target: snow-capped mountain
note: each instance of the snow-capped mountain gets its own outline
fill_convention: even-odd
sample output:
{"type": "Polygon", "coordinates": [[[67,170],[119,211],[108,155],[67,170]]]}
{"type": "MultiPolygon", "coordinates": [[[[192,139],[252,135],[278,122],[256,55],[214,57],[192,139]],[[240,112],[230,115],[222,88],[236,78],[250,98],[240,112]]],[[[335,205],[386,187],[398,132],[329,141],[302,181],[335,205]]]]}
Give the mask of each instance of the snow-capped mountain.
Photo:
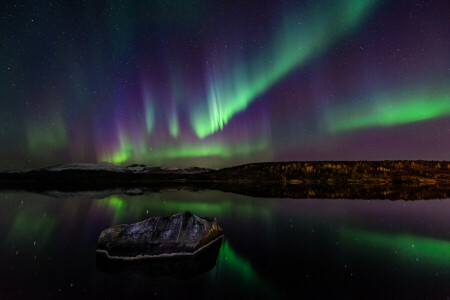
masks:
{"type": "Polygon", "coordinates": [[[209,168],[193,166],[183,169],[175,167],[158,167],[142,164],[134,164],[127,166],[119,166],[104,162],[99,163],[80,163],[64,164],[33,170],[28,169],[26,170],[18,170],[6,172],[12,174],[21,174],[32,172],[50,172],[73,171],[102,171],[118,173],[149,174],[195,174],[207,172],[214,170],[209,168]]]}

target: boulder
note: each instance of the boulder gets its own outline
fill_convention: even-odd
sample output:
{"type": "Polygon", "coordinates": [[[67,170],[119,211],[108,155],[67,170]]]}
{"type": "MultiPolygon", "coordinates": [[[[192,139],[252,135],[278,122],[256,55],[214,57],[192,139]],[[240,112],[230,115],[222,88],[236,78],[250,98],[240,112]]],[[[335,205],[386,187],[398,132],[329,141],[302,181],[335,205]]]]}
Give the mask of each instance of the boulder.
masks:
{"type": "Polygon", "coordinates": [[[124,224],[114,226],[103,231],[100,235],[97,247],[97,254],[105,257],[110,260],[132,260],[162,258],[179,257],[189,257],[201,252],[217,242],[222,241],[223,235],[221,228],[219,227],[215,218],[203,218],[195,215],[190,212],[183,212],[177,214],[166,216],[152,217],[146,220],[130,225],[124,224]]]}

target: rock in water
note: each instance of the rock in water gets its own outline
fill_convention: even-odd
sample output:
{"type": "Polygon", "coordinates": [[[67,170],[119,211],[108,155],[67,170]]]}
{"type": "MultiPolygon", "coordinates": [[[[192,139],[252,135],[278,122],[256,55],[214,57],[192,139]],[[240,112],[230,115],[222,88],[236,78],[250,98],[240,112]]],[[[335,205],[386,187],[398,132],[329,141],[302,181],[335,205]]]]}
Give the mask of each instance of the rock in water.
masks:
{"type": "Polygon", "coordinates": [[[216,242],[222,239],[223,235],[221,228],[219,227],[215,218],[201,218],[189,212],[184,212],[168,216],[155,217],[130,225],[124,224],[114,226],[103,231],[100,235],[97,247],[97,253],[105,255],[107,258],[117,260],[133,260],[147,258],[157,258],[187,256],[191,256],[196,254],[207,248],[216,242]]]}

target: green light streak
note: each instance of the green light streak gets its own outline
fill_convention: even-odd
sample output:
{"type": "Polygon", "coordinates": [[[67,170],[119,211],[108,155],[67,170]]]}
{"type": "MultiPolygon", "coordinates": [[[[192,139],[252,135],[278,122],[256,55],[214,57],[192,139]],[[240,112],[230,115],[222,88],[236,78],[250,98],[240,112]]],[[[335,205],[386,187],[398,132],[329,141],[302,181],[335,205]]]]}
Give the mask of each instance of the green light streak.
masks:
{"type": "Polygon", "coordinates": [[[266,140],[258,141],[251,145],[247,144],[243,144],[235,147],[220,142],[207,144],[190,145],[186,144],[172,147],[167,149],[148,149],[151,148],[144,145],[145,144],[136,145],[131,141],[121,134],[119,147],[114,153],[105,153],[99,156],[99,160],[115,164],[119,164],[127,162],[131,159],[134,161],[151,161],[153,162],[167,159],[184,158],[209,157],[214,157],[229,158],[233,156],[242,156],[244,157],[256,152],[262,152],[269,146],[266,140]]]}
{"type": "Polygon", "coordinates": [[[215,156],[227,158],[232,156],[239,155],[248,155],[253,152],[257,152],[262,151],[267,148],[267,143],[263,141],[254,145],[243,145],[235,148],[225,145],[221,143],[208,145],[189,145],[183,146],[176,148],[171,148],[152,155],[153,157],[155,156],[159,158],[171,158],[194,157],[198,157],[215,156]]]}
{"type": "Polygon", "coordinates": [[[418,258],[427,264],[433,264],[437,266],[443,266],[450,267],[450,242],[445,240],[441,240],[425,237],[406,234],[391,234],[381,233],[349,228],[343,228],[340,232],[341,237],[345,242],[354,245],[359,245],[363,246],[364,251],[374,251],[379,254],[395,257],[395,255],[411,263],[416,263],[418,258]]]}
{"type": "Polygon", "coordinates": [[[128,160],[131,156],[131,154],[133,147],[132,143],[128,141],[124,134],[120,133],[119,136],[120,145],[119,150],[110,155],[105,156],[102,160],[108,162],[118,164],[122,163],[128,160]]]}
{"type": "Polygon", "coordinates": [[[124,206],[124,201],[120,198],[116,196],[112,196],[114,197],[110,197],[107,202],[109,203],[107,204],[115,210],[121,210],[124,206]]]}
{"type": "Polygon", "coordinates": [[[113,223],[121,222],[127,215],[127,211],[125,210],[126,206],[126,204],[123,199],[117,196],[112,196],[107,198],[96,200],[94,203],[97,208],[107,208],[111,211],[113,212],[113,223]]]}
{"type": "Polygon", "coordinates": [[[154,127],[155,119],[155,111],[152,94],[151,93],[149,89],[145,84],[142,93],[144,103],[145,117],[147,133],[150,134],[152,131],[154,127]]]}
{"type": "Polygon", "coordinates": [[[171,115],[169,119],[169,131],[172,137],[177,138],[179,133],[179,125],[177,115],[175,110],[174,110],[171,115]]]}
{"type": "Polygon", "coordinates": [[[229,274],[240,284],[238,285],[253,289],[253,295],[260,294],[266,297],[277,298],[278,293],[276,292],[269,282],[265,281],[253,268],[250,262],[236,253],[232,248],[227,239],[224,239],[223,243],[218,256],[215,269],[210,272],[211,278],[215,278],[218,274],[229,274]]]}
{"type": "Polygon", "coordinates": [[[260,279],[254,270],[249,262],[236,254],[229,244],[228,240],[224,239],[216,264],[220,268],[225,266],[231,269],[233,273],[237,276],[247,285],[256,285],[260,279]]]}
{"type": "MultiPolygon", "coordinates": [[[[237,204],[227,199],[220,201],[216,201],[212,202],[207,200],[203,201],[178,201],[174,199],[170,201],[164,201],[160,194],[152,194],[144,199],[124,198],[116,195],[102,199],[98,199],[94,203],[97,208],[108,208],[113,214],[113,222],[116,223],[124,221],[127,218],[139,219],[147,210],[153,212],[158,212],[158,214],[168,214],[177,213],[183,211],[189,211],[201,216],[215,216],[219,217],[230,213],[236,211],[248,218],[256,216],[262,218],[265,222],[269,222],[272,216],[270,209],[263,207],[258,207],[249,203],[241,203],[237,204]]],[[[184,195],[183,199],[192,195],[184,195]]]]}
{"type": "Polygon", "coordinates": [[[295,69],[302,66],[315,57],[322,54],[344,36],[349,34],[352,30],[358,26],[373,9],[379,1],[369,0],[339,0],[334,2],[331,8],[326,0],[321,2],[316,7],[305,14],[299,15],[293,15],[286,17],[282,28],[276,36],[268,50],[251,62],[238,61],[230,62],[232,69],[225,72],[219,72],[213,71],[210,77],[210,86],[206,102],[196,107],[191,115],[191,125],[199,138],[204,138],[223,128],[234,115],[244,110],[255,100],[283,78],[295,69]]]}
{"type": "Polygon", "coordinates": [[[155,118],[155,111],[153,106],[151,102],[149,100],[145,102],[145,110],[146,126],[147,132],[149,135],[152,131],[154,126],[155,118]]]}
{"type": "Polygon", "coordinates": [[[359,103],[342,105],[331,109],[327,114],[326,121],[327,131],[331,133],[336,133],[367,128],[378,127],[388,127],[441,117],[450,116],[450,89],[430,86],[427,86],[421,89],[410,91],[397,91],[376,96],[366,101],[359,103]]]}
{"type": "Polygon", "coordinates": [[[28,150],[34,155],[43,156],[50,156],[49,150],[54,150],[62,148],[66,146],[68,142],[65,126],[61,116],[57,113],[51,113],[52,118],[45,120],[41,120],[37,123],[32,124],[28,124],[27,129],[28,150]]]}
{"type": "Polygon", "coordinates": [[[45,246],[49,240],[51,236],[56,223],[55,218],[48,215],[44,216],[41,210],[37,210],[33,207],[31,208],[23,208],[17,215],[14,221],[13,225],[9,234],[9,239],[13,239],[22,240],[25,236],[29,240],[34,240],[38,242],[40,246],[45,246]]]}
{"type": "Polygon", "coordinates": [[[177,138],[179,134],[179,125],[177,107],[182,101],[183,97],[183,88],[180,80],[178,78],[180,77],[173,75],[177,72],[172,70],[171,83],[171,96],[172,100],[170,114],[168,121],[169,131],[172,137],[177,138]]]}

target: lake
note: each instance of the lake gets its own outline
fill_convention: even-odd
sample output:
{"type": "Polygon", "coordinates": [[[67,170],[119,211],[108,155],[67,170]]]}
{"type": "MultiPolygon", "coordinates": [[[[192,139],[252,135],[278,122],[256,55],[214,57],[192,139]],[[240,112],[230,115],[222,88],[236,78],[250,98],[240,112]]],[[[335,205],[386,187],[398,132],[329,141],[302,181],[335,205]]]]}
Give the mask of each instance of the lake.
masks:
{"type": "Polygon", "coordinates": [[[239,297],[262,298],[321,298],[326,297],[448,299],[450,295],[450,199],[410,201],[325,199],[288,199],[258,198],[216,191],[167,191],[133,196],[124,194],[110,195],[97,199],[87,193],[61,197],[21,192],[0,192],[0,294],[2,299],[19,298],[96,298],[103,299],[126,298],[198,298],[202,299],[239,297]],[[95,251],[100,231],[115,224],[132,223],[154,216],[176,213],[187,210],[201,216],[215,216],[224,232],[224,239],[214,267],[192,278],[156,277],[137,271],[106,272],[97,267],[95,251]]]}

